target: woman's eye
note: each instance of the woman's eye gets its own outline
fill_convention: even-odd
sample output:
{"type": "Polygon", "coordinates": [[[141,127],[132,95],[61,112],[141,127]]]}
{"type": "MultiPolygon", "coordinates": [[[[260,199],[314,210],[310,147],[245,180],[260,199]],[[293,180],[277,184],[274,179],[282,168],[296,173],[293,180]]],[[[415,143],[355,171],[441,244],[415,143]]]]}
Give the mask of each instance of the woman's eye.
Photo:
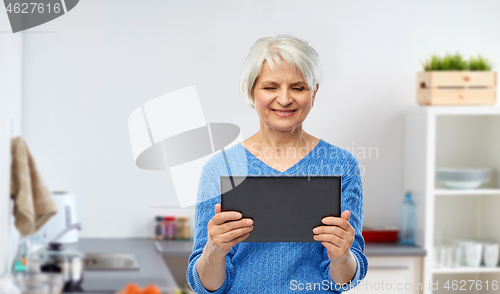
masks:
{"type": "Polygon", "coordinates": [[[277,88],[271,87],[267,87],[263,89],[269,90],[273,90],[277,88]]]}
{"type": "Polygon", "coordinates": [[[306,88],[300,87],[298,88],[292,88],[296,91],[302,91],[306,88]]]}

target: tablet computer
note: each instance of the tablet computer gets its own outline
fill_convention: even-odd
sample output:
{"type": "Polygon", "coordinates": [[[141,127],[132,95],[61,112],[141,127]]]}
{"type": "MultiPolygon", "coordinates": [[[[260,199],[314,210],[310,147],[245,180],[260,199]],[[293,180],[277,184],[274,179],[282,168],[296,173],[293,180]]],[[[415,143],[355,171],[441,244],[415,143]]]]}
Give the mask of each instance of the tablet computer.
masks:
{"type": "Polygon", "coordinates": [[[341,217],[341,176],[291,176],[287,175],[279,176],[269,175],[271,176],[220,176],[221,204],[221,211],[237,211],[242,213],[243,217],[253,219],[254,227],[249,236],[244,242],[315,242],[313,228],[324,224],[320,221],[327,216],[341,217]]]}

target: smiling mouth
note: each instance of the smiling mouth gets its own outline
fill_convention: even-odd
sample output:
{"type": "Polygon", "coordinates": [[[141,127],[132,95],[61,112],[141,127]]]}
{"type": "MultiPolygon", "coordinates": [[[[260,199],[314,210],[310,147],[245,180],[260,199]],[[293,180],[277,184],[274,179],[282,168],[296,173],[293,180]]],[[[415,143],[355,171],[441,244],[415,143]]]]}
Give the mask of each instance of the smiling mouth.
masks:
{"type": "Polygon", "coordinates": [[[297,111],[295,110],[282,110],[272,109],[272,111],[278,113],[283,114],[287,114],[297,111]]]}

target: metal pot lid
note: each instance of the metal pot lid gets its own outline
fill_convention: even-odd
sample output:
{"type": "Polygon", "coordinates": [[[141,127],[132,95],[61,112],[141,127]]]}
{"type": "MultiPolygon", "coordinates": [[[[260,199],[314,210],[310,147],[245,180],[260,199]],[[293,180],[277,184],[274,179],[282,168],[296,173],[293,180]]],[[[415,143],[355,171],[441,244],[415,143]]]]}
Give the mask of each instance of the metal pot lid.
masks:
{"type": "Polygon", "coordinates": [[[66,260],[78,258],[84,258],[85,254],[81,252],[72,250],[64,250],[62,243],[49,243],[48,247],[43,250],[36,252],[30,256],[31,259],[42,260],[56,259],[59,260],[66,260]]]}

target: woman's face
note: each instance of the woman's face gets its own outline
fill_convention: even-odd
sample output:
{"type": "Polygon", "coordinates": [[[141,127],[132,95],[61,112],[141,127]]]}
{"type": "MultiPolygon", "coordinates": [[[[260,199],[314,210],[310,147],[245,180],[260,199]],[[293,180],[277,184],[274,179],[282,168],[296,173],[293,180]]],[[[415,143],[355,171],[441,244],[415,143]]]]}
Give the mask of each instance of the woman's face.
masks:
{"type": "Polygon", "coordinates": [[[268,127],[277,131],[292,131],[296,128],[301,126],[303,122],[309,113],[314,103],[314,98],[318,88],[313,92],[309,88],[303,77],[298,72],[294,70],[284,61],[282,69],[275,65],[275,72],[272,71],[267,61],[264,61],[262,72],[256,81],[253,89],[253,93],[255,108],[262,122],[268,127]]]}

